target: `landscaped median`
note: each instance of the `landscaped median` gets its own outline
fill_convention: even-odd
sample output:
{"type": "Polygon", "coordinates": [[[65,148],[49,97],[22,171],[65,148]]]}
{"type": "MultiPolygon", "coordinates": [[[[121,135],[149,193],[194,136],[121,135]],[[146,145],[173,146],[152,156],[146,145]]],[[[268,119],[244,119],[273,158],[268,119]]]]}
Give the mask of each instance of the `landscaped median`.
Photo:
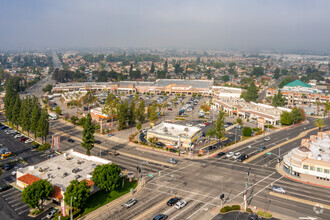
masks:
{"type": "MultiPolygon", "coordinates": [[[[221,208],[220,212],[221,214],[225,214],[229,212],[242,212],[244,213],[243,209],[242,211],[240,205],[233,205],[231,206],[225,206],[222,208],[221,208]]],[[[256,212],[258,213],[254,213],[256,214],[260,217],[268,218],[272,218],[272,214],[271,214],[267,212],[261,211],[256,212]]],[[[247,208],[245,211],[245,213],[247,213],[252,214],[253,212],[251,208],[247,208]]]]}
{"type": "Polygon", "coordinates": [[[269,152],[273,151],[273,150],[278,148],[289,143],[302,138],[308,134],[310,132],[319,129],[317,128],[311,128],[313,129],[306,130],[302,132],[297,136],[296,137],[291,139],[287,141],[285,141],[279,144],[265,150],[253,156],[248,158],[247,160],[243,161],[243,163],[248,163],[252,161],[269,152]]]}

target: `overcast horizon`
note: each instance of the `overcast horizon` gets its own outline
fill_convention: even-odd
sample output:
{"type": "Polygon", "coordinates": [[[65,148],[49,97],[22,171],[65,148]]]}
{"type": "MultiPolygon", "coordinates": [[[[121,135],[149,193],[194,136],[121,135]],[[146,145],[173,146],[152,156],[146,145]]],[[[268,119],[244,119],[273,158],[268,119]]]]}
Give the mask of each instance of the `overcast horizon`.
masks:
{"type": "Polygon", "coordinates": [[[31,1],[17,0],[8,1],[0,0],[0,49],[8,49],[75,48],[104,48],[115,47],[152,48],[184,48],[225,49],[229,48],[245,50],[254,49],[290,49],[329,50],[330,28],[330,1],[322,0],[294,0],[290,1],[280,0],[240,0],[228,1],[212,0],[200,1],[188,0],[176,1],[172,0],[162,1],[126,1],[122,2],[99,0],[88,1],[84,0],[31,1]]]}

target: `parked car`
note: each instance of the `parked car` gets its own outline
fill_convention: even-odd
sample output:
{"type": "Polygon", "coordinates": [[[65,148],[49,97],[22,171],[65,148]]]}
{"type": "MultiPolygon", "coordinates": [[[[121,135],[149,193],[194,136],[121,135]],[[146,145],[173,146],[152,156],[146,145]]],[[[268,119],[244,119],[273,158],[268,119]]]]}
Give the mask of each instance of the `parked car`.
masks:
{"type": "Polygon", "coordinates": [[[24,142],[26,143],[31,143],[35,140],[31,139],[29,139],[24,142]]]}
{"type": "Polygon", "coordinates": [[[207,123],[212,124],[214,122],[211,120],[207,120],[207,123]]]}
{"type": "Polygon", "coordinates": [[[199,125],[200,127],[204,127],[207,126],[203,123],[200,123],[199,125]]]}
{"type": "Polygon", "coordinates": [[[239,125],[235,125],[234,128],[240,129],[243,128],[239,125]]]}
{"type": "Polygon", "coordinates": [[[10,185],[5,185],[0,187],[0,192],[6,191],[7,190],[13,187],[10,185]]]}
{"type": "Polygon", "coordinates": [[[270,141],[272,139],[269,137],[270,136],[264,138],[265,141],[270,141]]]}
{"type": "Polygon", "coordinates": [[[287,193],[286,192],[286,191],[283,187],[275,186],[274,186],[270,189],[272,189],[272,191],[283,194],[287,193]]]}
{"type": "Polygon", "coordinates": [[[32,149],[37,149],[40,145],[41,144],[36,144],[32,146],[32,149]]]}
{"type": "Polygon", "coordinates": [[[174,109],[171,108],[166,109],[172,111],[174,109]]]}
{"type": "Polygon", "coordinates": [[[56,209],[52,209],[47,215],[46,217],[49,219],[54,218],[56,213],[57,213],[57,210],[56,209]]]}
{"type": "Polygon", "coordinates": [[[247,154],[243,154],[239,156],[237,160],[237,161],[241,162],[247,159],[248,159],[248,155],[247,154]]]}
{"type": "Polygon", "coordinates": [[[13,176],[16,176],[17,171],[15,170],[11,172],[12,177],[13,176]]]}
{"type": "Polygon", "coordinates": [[[30,138],[24,137],[23,136],[20,140],[20,142],[24,142],[28,140],[30,138]]]}
{"type": "Polygon", "coordinates": [[[168,206],[172,206],[178,202],[180,200],[176,197],[174,197],[170,199],[167,203],[168,206]]]}
{"type": "Polygon", "coordinates": [[[19,133],[15,135],[14,138],[20,138],[24,136],[25,135],[23,135],[19,133]]]}
{"type": "Polygon", "coordinates": [[[194,125],[191,123],[185,123],[187,124],[185,125],[190,127],[194,125]]]}
{"type": "Polygon", "coordinates": [[[235,154],[232,152],[230,152],[226,154],[226,157],[229,158],[233,156],[235,154]]]}
{"type": "Polygon", "coordinates": [[[180,209],[184,207],[185,205],[186,207],[187,202],[183,200],[181,200],[177,202],[175,206],[175,208],[180,209]]]}
{"type": "Polygon", "coordinates": [[[67,141],[71,143],[74,143],[75,141],[73,139],[69,138],[67,141]]]}
{"type": "Polygon", "coordinates": [[[3,130],[7,128],[7,126],[2,126],[1,125],[0,130],[3,130]]]}
{"type": "Polygon", "coordinates": [[[234,153],[233,158],[235,159],[239,159],[237,158],[242,155],[241,154],[240,152],[235,152],[237,153],[234,153]]]}
{"type": "Polygon", "coordinates": [[[177,162],[179,161],[173,158],[170,158],[168,161],[168,163],[175,164],[179,163],[177,162]]]}
{"type": "Polygon", "coordinates": [[[217,154],[217,157],[221,157],[227,154],[224,153],[226,152],[221,152],[217,154]]]}
{"type": "Polygon", "coordinates": [[[262,151],[266,150],[266,146],[263,146],[259,147],[258,151],[262,151]]]}
{"type": "Polygon", "coordinates": [[[125,204],[125,207],[128,208],[132,207],[133,205],[137,203],[137,199],[136,201],[134,198],[129,199],[125,204]]]}
{"type": "Polygon", "coordinates": [[[161,142],[156,142],[156,146],[159,147],[164,147],[166,145],[161,142]]]}
{"type": "Polygon", "coordinates": [[[226,128],[230,126],[227,124],[224,125],[225,129],[226,128]]]}
{"type": "Polygon", "coordinates": [[[106,136],[109,137],[114,136],[114,134],[112,133],[110,133],[106,136]]]}
{"type": "Polygon", "coordinates": [[[168,218],[168,216],[163,214],[159,214],[152,219],[154,220],[164,220],[168,218]]]}
{"type": "Polygon", "coordinates": [[[204,123],[206,127],[207,126],[211,124],[207,122],[206,122],[204,123]]]}
{"type": "Polygon", "coordinates": [[[13,167],[9,164],[4,164],[3,166],[3,170],[5,170],[6,171],[11,169],[13,167]]]}
{"type": "Polygon", "coordinates": [[[251,213],[249,217],[249,220],[258,220],[258,215],[254,213],[251,213]]]}

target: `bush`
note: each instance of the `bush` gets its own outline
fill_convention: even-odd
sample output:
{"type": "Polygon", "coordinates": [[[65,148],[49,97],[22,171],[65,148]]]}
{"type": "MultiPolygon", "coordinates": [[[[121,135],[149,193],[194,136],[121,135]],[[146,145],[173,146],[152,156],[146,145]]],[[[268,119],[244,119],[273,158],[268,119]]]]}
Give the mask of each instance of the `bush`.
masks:
{"type": "Polygon", "coordinates": [[[79,119],[78,124],[79,125],[83,126],[85,124],[86,120],[86,119],[87,118],[83,117],[79,119]]]}
{"type": "Polygon", "coordinates": [[[253,212],[251,208],[247,208],[246,211],[248,213],[253,213],[253,212]]]}
{"type": "Polygon", "coordinates": [[[31,141],[31,146],[37,145],[38,143],[34,141],[32,143],[31,141]]]}
{"type": "Polygon", "coordinates": [[[276,128],[272,125],[264,125],[265,128],[272,128],[270,129],[276,128]]]}
{"type": "Polygon", "coordinates": [[[242,119],[241,118],[237,118],[236,121],[238,124],[242,124],[242,119]]]}
{"type": "Polygon", "coordinates": [[[32,215],[37,215],[43,212],[43,210],[36,209],[32,211],[31,212],[32,215]]]}
{"type": "Polygon", "coordinates": [[[242,131],[243,135],[243,136],[250,137],[253,131],[252,130],[250,127],[244,127],[242,131]]]}
{"type": "Polygon", "coordinates": [[[38,147],[38,151],[43,152],[51,148],[51,145],[48,143],[44,143],[46,144],[43,144],[38,147]]]}
{"type": "Polygon", "coordinates": [[[264,217],[267,218],[271,218],[272,216],[273,215],[269,213],[265,213],[264,217]]]}
{"type": "Polygon", "coordinates": [[[232,207],[228,206],[223,207],[220,211],[220,213],[225,213],[231,211],[232,211],[232,207]]]}
{"type": "Polygon", "coordinates": [[[265,212],[263,211],[258,211],[257,214],[259,216],[264,216],[265,214],[265,212]]]}
{"type": "Polygon", "coordinates": [[[240,206],[238,205],[232,205],[232,210],[240,210],[240,206]]]}
{"type": "Polygon", "coordinates": [[[255,131],[259,131],[261,129],[259,128],[254,128],[251,130],[255,131]]]}
{"type": "Polygon", "coordinates": [[[55,111],[57,115],[61,115],[62,111],[59,106],[56,106],[55,109],[55,111]]]}

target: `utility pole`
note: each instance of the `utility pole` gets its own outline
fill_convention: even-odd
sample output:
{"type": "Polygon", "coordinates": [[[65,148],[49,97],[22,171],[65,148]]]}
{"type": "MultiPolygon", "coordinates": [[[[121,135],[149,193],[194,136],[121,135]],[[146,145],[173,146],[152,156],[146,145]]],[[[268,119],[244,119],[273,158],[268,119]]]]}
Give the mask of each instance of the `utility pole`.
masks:
{"type": "Polygon", "coordinates": [[[244,210],[248,209],[247,208],[247,194],[248,188],[247,190],[248,186],[249,179],[251,168],[249,168],[249,171],[247,173],[247,180],[245,186],[245,192],[243,196],[244,200],[245,209],[244,210]]]}

